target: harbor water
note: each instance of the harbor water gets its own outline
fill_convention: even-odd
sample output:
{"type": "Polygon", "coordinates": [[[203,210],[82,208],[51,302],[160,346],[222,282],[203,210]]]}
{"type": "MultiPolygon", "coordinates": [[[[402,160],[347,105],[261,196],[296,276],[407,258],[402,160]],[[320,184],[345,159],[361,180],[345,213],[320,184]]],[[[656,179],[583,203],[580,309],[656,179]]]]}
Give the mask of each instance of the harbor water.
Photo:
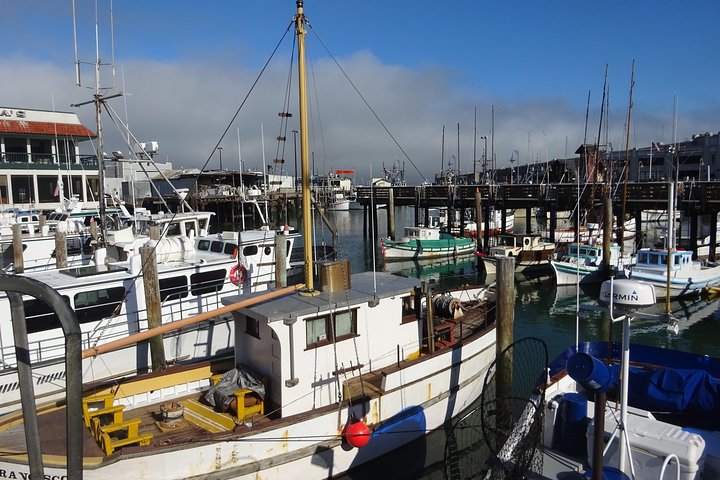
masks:
{"type": "MultiPolygon", "coordinates": [[[[514,334],[515,340],[530,336],[544,340],[550,360],[575,343],[577,324],[580,341],[611,339],[621,341],[621,325],[611,327],[601,312],[585,310],[584,305],[596,305],[599,288],[577,291],[575,286],[556,287],[551,270],[536,277],[516,276],[516,289],[514,334]]],[[[435,283],[441,288],[466,284],[491,283],[495,278],[487,278],[473,255],[462,259],[425,262],[383,262],[382,255],[377,239],[387,236],[386,210],[379,209],[378,214],[378,232],[364,236],[363,210],[327,212],[326,216],[338,233],[337,248],[339,258],[349,258],[353,272],[372,270],[374,264],[377,271],[390,271],[435,283]]],[[[699,298],[671,301],[671,310],[677,319],[677,325],[668,325],[660,314],[664,313],[666,306],[662,302],[645,311],[659,316],[633,320],[630,342],[720,357],[720,316],[718,299],[699,298]]],[[[437,432],[359,471],[341,478],[368,478],[372,475],[381,475],[385,478],[410,478],[435,479],[446,478],[444,458],[446,431],[437,432]]],[[[401,235],[404,227],[414,224],[414,210],[410,207],[396,208],[396,236],[401,235]]],[[[319,218],[315,218],[316,234],[314,244],[332,245],[332,234],[319,218]]],[[[524,221],[515,221],[515,231],[524,227],[524,221]]]]}

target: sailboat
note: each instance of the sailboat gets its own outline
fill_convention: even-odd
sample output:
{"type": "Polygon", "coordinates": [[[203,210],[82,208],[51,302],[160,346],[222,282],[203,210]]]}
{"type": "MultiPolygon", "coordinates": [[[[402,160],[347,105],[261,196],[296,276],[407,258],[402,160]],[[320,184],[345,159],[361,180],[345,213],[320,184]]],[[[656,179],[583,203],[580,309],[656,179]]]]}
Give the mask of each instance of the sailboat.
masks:
{"type": "MultiPolygon", "coordinates": [[[[255,295],[224,299],[222,308],[86,350],[82,355],[102,357],[108,352],[177,328],[185,329],[210,315],[233,314],[233,359],[229,362],[212,361],[200,362],[82,387],[75,371],[69,367],[67,403],[50,403],[0,416],[0,470],[17,477],[46,475],[73,478],[184,478],[322,478],[341,474],[426,435],[460,413],[480,396],[484,375],[495,355],[495,329],[492,320],[493,292],[486,288],[465,288],[437,296],[414,280],[382,272],[368,272],[351,275],[346,260],[319,264],[321,290],[314,287],[311,237],[307,105],[305,75],[305,38],[307,22],[302,1],[298,0],[294,22],[297,34],[305,255],[305,283],[255,295]],[[39,435],[24,438],[22,430],[32,431],[36,425],[39,435]]],[[[59,309],[62,320],[73,316],[60,297],[35,284],[30,288],[59,309]]],[[[68,362],[79,362],[79,334],[68,320],[68,362]]]]}

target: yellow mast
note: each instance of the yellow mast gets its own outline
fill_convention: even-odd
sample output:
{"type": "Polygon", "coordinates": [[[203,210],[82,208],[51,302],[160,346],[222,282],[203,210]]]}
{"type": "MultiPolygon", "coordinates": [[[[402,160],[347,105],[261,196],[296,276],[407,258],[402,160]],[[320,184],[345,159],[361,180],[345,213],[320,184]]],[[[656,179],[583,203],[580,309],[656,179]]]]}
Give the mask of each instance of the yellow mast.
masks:
{"type": "Polygon", "coordinates": [[[296,29],[296,34],[298,38],[298,62],[299,96],[300,135],[302,202],[304,246],[305,294],[314,294],[313,271],[312,226],[310,182],[310,170],[308,134],[307,99],[306,69],[305,58],[305,47],[304,43],[306,32],[304,25],[306,21],[303,8],[303,0],[296,0],[297,12],[295,17],[296,29]]]}

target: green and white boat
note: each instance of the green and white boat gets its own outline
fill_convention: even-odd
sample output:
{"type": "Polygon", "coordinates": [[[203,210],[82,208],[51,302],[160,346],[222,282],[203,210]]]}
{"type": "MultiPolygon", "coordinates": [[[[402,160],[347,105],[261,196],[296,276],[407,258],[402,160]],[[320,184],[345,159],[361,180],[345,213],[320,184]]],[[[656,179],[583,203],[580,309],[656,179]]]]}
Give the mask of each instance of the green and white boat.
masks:
{"type": "Polygon", "coordinates": [[[459,237],[443,232],[436,228],[424,227],[405,227],[405,235],[396,241],[389,238],[381,239],[380,243],[385,261],[450,257],[473,254],[476,249],[475,241],[471,238],[459,237]]]}

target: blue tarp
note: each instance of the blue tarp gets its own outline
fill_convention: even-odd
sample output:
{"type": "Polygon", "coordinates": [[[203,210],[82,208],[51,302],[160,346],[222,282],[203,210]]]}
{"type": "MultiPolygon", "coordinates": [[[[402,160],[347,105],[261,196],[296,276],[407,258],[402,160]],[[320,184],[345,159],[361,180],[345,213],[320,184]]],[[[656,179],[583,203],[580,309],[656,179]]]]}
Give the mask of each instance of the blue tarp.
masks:
{"type": "MultiPolygon", "coordinates": [[[[639,362],[649,366],[643,367],[631,366],[628,385],[629,391],[629,402],[631,406],[658,413],[684,414],[701,418],[706,429],[720,429],[720,381],[718,377],[718,360],[704,355],[697,355],[652,347],[631,345],[630,352],[631,362],[639,362]]],[[[608,344],[604,342],[588,342],[580,345],[579,351],[587,353],[599,358],[608,358],[608,344]]],[[[565,369],[568,359],[576,352],[572,346],[550,363],[550,374],[554,375],[565,369]]],[[[610,357],[613,361],[611,368],[619,379],[619,362],[620,352],[619,345],[614,343],[610,349],[610,357]]]]}

